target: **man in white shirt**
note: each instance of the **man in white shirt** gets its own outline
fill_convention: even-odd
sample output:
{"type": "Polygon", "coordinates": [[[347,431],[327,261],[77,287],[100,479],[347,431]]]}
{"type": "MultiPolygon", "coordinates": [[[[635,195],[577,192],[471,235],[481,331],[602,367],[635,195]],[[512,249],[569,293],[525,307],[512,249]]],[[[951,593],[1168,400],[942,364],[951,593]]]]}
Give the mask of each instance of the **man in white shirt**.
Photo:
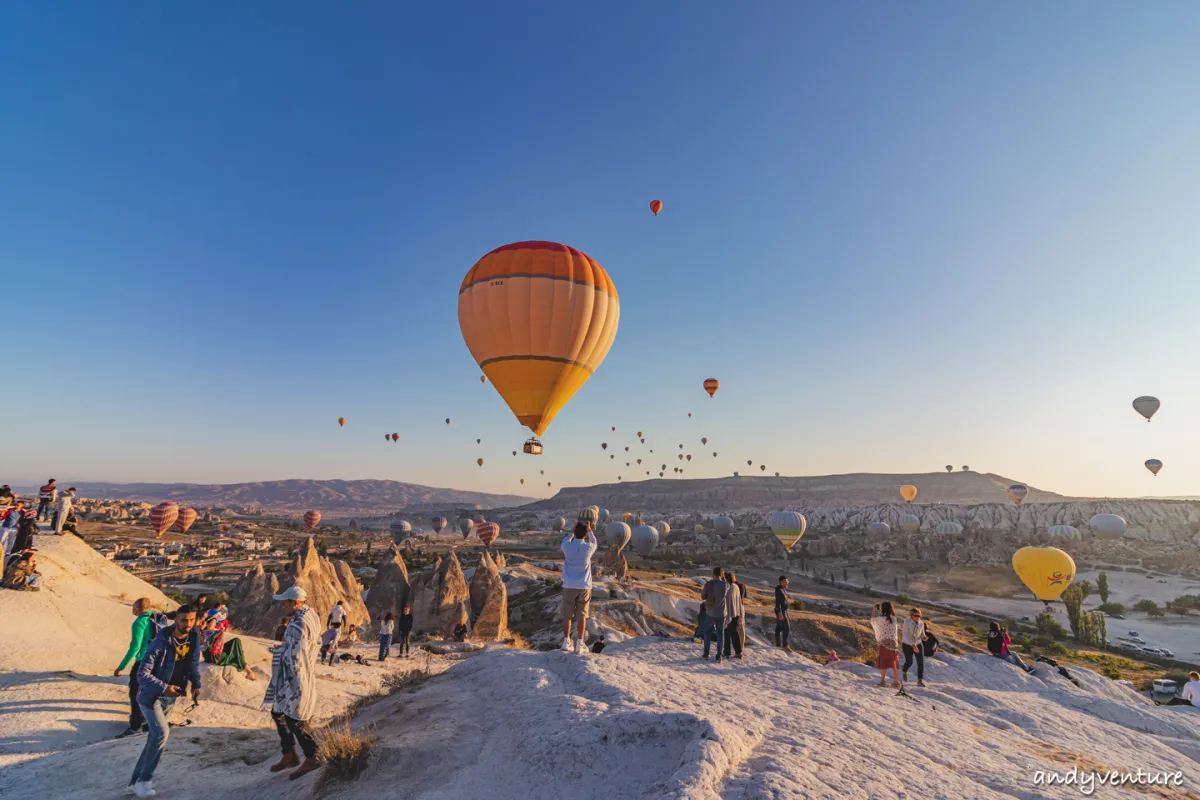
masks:
{"type": "Polygon", "coordinates": [[[597,542],[589,521],[581,520],[576,525],[573,532],[565,537],[560,547],[565,557],[562,572],[563,600],[562,607],[564,638],[561,648],[564,652],[574,650],[578,655],[588,652],[584,642],[585,621],[588,615],[592,585],[591,559],[597,549],[597,542]],[[571,621],[576,623],[576,636],[573,642],[571,636],[571,621]]]}
{"type": "Polygon", "coordinates": [[[340,628],[345,620],[345,611],[343,601],[339,600],[330,613],[328,619],[328,624],[336,628],[340,628]]]}
{"type": "MultiPolygon", "coordinates": [[[[1200,707],[1200,673],[1194,671],[1189,673],[1189,680],[1184,686],[1178,700],[1188,702],[1193,706],[1200,707]]],[[[1176,700],[1172,700],[1173,705],[1176,700]]]]}

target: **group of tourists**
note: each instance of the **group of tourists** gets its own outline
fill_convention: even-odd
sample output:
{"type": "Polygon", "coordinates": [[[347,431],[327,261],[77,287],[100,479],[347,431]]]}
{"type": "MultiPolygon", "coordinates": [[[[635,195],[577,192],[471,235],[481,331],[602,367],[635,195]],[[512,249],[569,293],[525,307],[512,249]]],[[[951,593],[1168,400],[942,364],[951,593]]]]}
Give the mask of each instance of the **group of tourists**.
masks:
{"type": "Polygon", "coordinates": [[[694,638],[703,642],[703,659],[709,659],[712,642],[716,643],[715,661],[720,662],[723,657],[742,659],[745,642],[745,632],[743,604],[747,593],[746,585],[738,582],[733,572],[726,572],[720,567],[714,567],[712,578],[703,585],[701,592],[702,603],[698,616],[698,622],[694,638]]]}
{"type": "Polygon", "coordinates": [[[874,605],[871,623],[878,648],[876,666],[880,672],[880,686],[887,686],[887,673],[892,672],[892,688],[901,688],[908,679],[909,670],[915,662],[917,669],[917,686],[924,687],[925,658],[933,655],[938,646],[938,639],[929,628],[920,608],[912,607],[906,619],[900,621],[890,600],[874,605]],[[900,667],[899,656],[904,654],[904,665],[900,667]]]}
{"type": "Polygon", "coordinates": [[[26,591],[39,591],[41,587],[41,575],[37,569],[37,560],[33,537],[42,533],[38,521],[46,521],[54,533],[76,532],[76,516],[74,512],[75,486],[59,492],[55,479],[51,478],[39,491],[37,509],[29,508],[23,499],[16,496],[7,484],[0,486],[0,586],[7,590],[26,591]]]}

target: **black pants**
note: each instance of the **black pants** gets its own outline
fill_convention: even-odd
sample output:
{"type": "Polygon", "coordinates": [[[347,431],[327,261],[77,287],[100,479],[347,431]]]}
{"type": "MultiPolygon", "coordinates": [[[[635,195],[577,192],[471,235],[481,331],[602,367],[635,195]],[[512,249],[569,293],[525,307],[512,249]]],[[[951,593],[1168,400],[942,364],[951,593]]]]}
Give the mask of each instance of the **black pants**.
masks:
{"type": "Polygon", "coordinates": [[[50,517],[50,507],[51,501],[45,498],[39,500],[36,518],[38,521],[42,521],[44,514],[48,521],[50,517]]]}
{"type": "Polygon", "coordinates": [[[315,757],[317,747],[307,721],[296,720],[280,712],[272,712],[271,716],[274,721],[281,740],[282,751],[285,755],[294,754],[297,741],[306,759],[315,757]]]}
{"type": "Polygon", "coordinates": [[[140,661],[133,661],[130,673],[128,690],[130,705],[129,724],[129,728],[135,731],[140,730],[145,721],[139,705],[137,701],[138,687],[138,676],[140,669],[140,661]]]}
{"type": "Polygon", "coordinates": [[[915,648],[907,644],[902,644],[902,648],[904,656],[904,662],[902,671],[906,677],[915,655],[917,667],[917,676],[919,681],[923,681],[924,661],[924,655],[923,650],[919,645],[915,648]]]}
{"type": "Polygon", "coordinates": [[[409,642],[411,631],[402,631],[397,632],[397,639],[396,648],[401,655],[406,656],[409,652],[409,642]]]}
{"type": "Polygon", "coordinates": [[[724,656],[729,657],[733,650],[739,657],[742,655],[744,643],[744,630],[742,624],[742,617],[731,617],[725,629],[724,644],[724,656]]]}
{"type": "Polygon", "coordinates": [[[788,639],[790,632],[790,622],[786,615],[776,621],[775,634],[775,642],[777,647],[787,647],[788,643],[788,639]]]}

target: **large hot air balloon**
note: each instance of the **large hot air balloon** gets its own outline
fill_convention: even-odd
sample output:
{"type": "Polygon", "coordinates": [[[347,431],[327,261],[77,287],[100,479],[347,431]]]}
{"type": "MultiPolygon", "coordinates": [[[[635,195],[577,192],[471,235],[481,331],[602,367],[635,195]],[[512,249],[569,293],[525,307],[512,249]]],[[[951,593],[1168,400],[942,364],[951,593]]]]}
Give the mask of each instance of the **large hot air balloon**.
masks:
{"type": "Polygon", "coordinates": [[[957,522],[949,521],[943,521],[936,526],[935,533],[943,535],[957,535],[963,533],[963,526],[957,522]]]}
{"type": "Polygon", "coordinates": [[[321,513],[318,511],[312,510],[305,513],[303,518],[305,526],[310,530],[315,528],[319,523],[321,519],[321,513]]]}
{"type": "Polygon", "coordinates": [[[723,539],[729,538],[734,532],[735,528],[733,520],[727,516],[721,515],[713,518],[713,527],[716,534],[723,539]]]}
{"type": "Polygon", "coordinates": [[[1076,540],[1081,538],[1080,532],[1072,525],[1054,525],[1049,527],[1047,533],[1052,538],[1063,538],[1076,540]]]}
{"type": "Polygon", "coordinates": [[[619,551],[628,544],[631,536],[631,530],[629,525],[624,522],[615,520],[608,523],[605,529],[605,538],[608,545],[614,547],[619,551]]]}
{"type": "MultiPolygon", "coordinates": [[[[714,396],[719,388],[720,384],[718,380],[714,378],[708,378],[703,383],[703,387],[710,397],[714,396]]],[[[692,415],[689,411],[689,417],[692,415]]]]}
{"type": "Polygon", "coordinates": [[[650,202],[649,208],[656,217],[661,210],[663,206],[662,201],[655,199],[650,202]]]}
{"type": "Polygon", "coordinates": [[[646,557],[650,556],[657,546],[659,539],[658,531],[648,525],[642,524],[633,529],[631,537],[633,549],[642,557],[646,557]]]}
{"type": "Polygon", "coordinates": [[[914,500],[918,493],[917,487],[910,484],[900,486],[900,493],[903,499],[908,503],[910,503],[914,500]]]}
{"type": "Polygon", "coordinates": [[[175,524],[179,514],[179,506],[173,501],[164,501],[151,509],[149,515],[151,526],[154,529],[157,536],[162,536],[171,526],[175,524]]]}
{"type": "Polygon", "coordinates": [[[885,536],[890,534],[891,528],[888,523],[880,521],[869,523],[868,528],[868,532],[877,536],[885,536]]]}
{"type": "Polygon", "coordinates": [[[552,524],[552,530],[555,532],[562,532],[565,528],[567,524],[565,518],[559,518],[554,520],[552,524]]]}
{"type": "Polygon", "coordinates": [[[1161,469],[1163,465],[1161,461],[1157,459],[1150,459],[1145,462],[1145,466],[1155,477],[1161,469]]]}
{"type": "Polygon", "coordinates": [[[344,426],[346,419],[345,417],[339,417],[337,421],[340,427],[344,426]]]}
{"type": "Polygon", "coordinates": [[[474,521],[469,518],[465,517],[458,520],[458,526],[463,537],[465,539],[469,538],[474,528],[474,521]]]}
{"type": "Polygon", "coordinates": [[[920,529],[920,520],[917,516],[910,514],[900,514],[898,521],[901,531],[906,534],[914,534],[920,529]]]}
{"type": "Polygon", "coordinates": [[[483,256],[465,275],[459,293],[459,326],[471,354],[522,425],[529,427],[537,437],[543,434],[555,416],[602,363],[615,337],[619,318],[619,296],[611,279],[601,266],[585,254],[573,248],[553,242],[529,241],[505,245],[483,256]]]}
{"type": "Polygon", "coordinates": [[[1124,535],[1127,529],[1127,523],[1123,518],[1115,514],[1104,513],[1095,515],[1089,519],[1089,525],[1094,533],[1099,537],[1105,539],[1116,539],[1124,535]]]}
{"type": "Polygon", "coordinates": [[[412,527],[409,522],[401,520],[396,520],[391,523],[390,528],[393,543],[399,544],[411,536],[412,531],[412,527]]]}
{"type": "Polygon", "coordinates": [[[598,522],[602,524],[608,521],[610,513],[607,509],[600,508],[598,512],[598,522]]]}
{"type": "Polygon", "coordinates": [[[431,526],[436,534],[440,534],[447,524],[447,521],[444,517],[438,516],[431,519],[431,526]]]}
{"type": "Polygon", "coordinates": [[[667,521],[663,520],[658,522],[654,526],[659,535],[660,539],[664,539],[671,533],[671,527],[667,521]]]}
{"type": "Polygon", "coordinates": [[[1152,396],[1140,396],[1133,401],[1133,408],[1149,422],[1151,418],[1160,408],[1160,401],[1156,398],[1152,396]]]}
{"type": "Polygon", "coordinates": [[[1075,565],[1073,559],[1064,551],[1051,547],[1026,546],[1015,552],[1012,559],[1013,569],[1030,591],[1048,607],[1050,603],[1059,598],[1075,577],[1075,565]]]}
{"type": "Polygon", "coordinates": [[[476,525],[476,533],[482,544],[486,547],[490,547],[492,543],[496,540],[500,532],[500,529],[497,523],[485,521],[476,525]]]}
{"type": "Polygon", "coordinates": [[[800,513],[793,511],[776,511],[769,514],[768,522],[775,536],[786,550],[790,551],[805,533],[807,525],[806,518],[800,513]]]}
{"type": "Polygon", "coordinates": [[[1006,493],[1009,499],[1015,504],[1020,506],[1028,493],[1028,488],[1022,484],[1014,484],[1009,486],[1006,493]]]}
{"type": "Polygon", "coordinates": [[[599,507],[594,505],[585,508],[580,511],[577,517],[578,521],[586,521],[592,523],[594,528],[599,518],[599,507]]]}
{"type": "Polygon", "coordinates": [[[197,518],[197,512],[193,509],[185,507],[181,507],[175,522],[175,527],[182,533],[186,534],[197,518]]]}

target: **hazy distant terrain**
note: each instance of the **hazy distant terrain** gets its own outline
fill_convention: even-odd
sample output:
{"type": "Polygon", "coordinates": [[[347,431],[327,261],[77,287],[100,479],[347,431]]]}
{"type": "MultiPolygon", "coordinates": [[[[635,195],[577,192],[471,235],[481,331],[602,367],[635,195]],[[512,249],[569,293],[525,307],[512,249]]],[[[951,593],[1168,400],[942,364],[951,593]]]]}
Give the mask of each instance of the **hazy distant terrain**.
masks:
{"type": "Polygon", "coordinates": [[[436,488],[387,480],[290,480],[230,484],[74,483],[83,497],[159,502],[166,500],[202,507],[227,506],[252,506],[259,509],[295,512],[314,509],[327,513],[388,512],[415,505],[434,504],[491,507],[509,507],[527,504],[533,498],[436,488]]]}

